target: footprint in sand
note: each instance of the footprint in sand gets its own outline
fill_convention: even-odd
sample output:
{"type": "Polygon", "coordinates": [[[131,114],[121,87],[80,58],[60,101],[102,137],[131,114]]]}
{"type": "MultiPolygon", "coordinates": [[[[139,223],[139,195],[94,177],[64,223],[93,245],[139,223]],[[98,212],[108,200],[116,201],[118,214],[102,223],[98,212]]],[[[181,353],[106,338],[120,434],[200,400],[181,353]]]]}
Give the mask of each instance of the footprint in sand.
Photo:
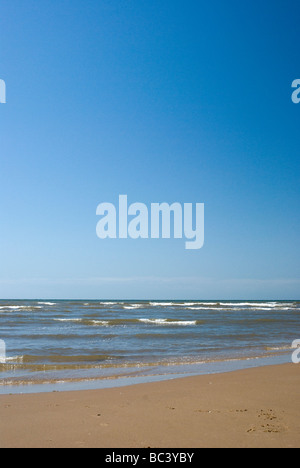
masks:
{"type": "Polygon", "coordinates": [[[247,432],[250,433],[256,432],[273,433],[281,433],[289,429],[279,420],[278,416],[273,409],[263,410],[257,411],[257,416],[261,425],[251,427],[247,432]]]}

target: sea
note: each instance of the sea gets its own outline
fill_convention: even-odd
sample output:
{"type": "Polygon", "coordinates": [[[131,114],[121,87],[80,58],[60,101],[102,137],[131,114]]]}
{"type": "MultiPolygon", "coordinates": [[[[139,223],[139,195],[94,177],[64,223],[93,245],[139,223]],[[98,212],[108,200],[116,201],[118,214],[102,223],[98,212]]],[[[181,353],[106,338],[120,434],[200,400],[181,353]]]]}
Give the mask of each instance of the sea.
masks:
{"type": "Polygon", "coordinates": [[[0,338],[2,345],[0,356],[0,393],[23,393],[109,387],[181,377],[227,371],[263,365],[291,362],[293,340],[300,339],[300,301],[133,301],[125,301],[11,300],[1,300],[0,305],[0,338]]]}

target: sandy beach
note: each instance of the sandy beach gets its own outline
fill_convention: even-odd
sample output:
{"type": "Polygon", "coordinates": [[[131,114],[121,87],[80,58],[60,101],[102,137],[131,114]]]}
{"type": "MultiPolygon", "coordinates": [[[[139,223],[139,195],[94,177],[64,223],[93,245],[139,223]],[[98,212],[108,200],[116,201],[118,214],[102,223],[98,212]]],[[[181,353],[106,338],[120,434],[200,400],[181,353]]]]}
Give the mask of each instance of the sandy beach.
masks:
{"type": "Polygon", "coordinates": [[[300,447],[300,367],[292,364],[264,367],[228,373],[184,378],[161,382],[142,384],[120,388],[85,391],[18,395],[0,395],[0,443],[2,448],[32,447],[37,448],[84,448],[88,447],[117,448],[191,448],[214,447],[281,447],[285,448],[300,447]]]}

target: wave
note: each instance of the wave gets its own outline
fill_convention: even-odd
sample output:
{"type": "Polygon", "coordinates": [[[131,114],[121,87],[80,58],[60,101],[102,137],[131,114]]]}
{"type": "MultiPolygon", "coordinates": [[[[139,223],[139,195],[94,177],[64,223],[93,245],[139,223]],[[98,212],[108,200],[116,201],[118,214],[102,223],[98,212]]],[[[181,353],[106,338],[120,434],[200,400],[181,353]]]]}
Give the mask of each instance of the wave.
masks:
{"type": "Polygon", "coordinates": [[[93,320],[91,321],[94,325],[98,325],[107,326],[109,325],[109,321],[99,320],[93,320]]]}
{"type": "Polygon", "coordinates": [[[168,306],[173,306],[177,304],[173,302],[150,302],[149,304],[152,306],[156,307],[157,306],[163,306],[161,307],[168,306]]]}
{"type": "Polygon", "coordinates": [[[67,322],[78,322],[83,320],[80,318],[72,318],[70,319],[53,319],[54,321],[67,322]]]}
{"type": "Polygon", "coordinates": [[[223,306],[238,307],[242,306],[249,307],[260,307],[262,306],[270,308],[277,307],[281,306],[280,305],[280,303],[276,302],[268,302],[262,301],[260,302],[255,303],[253,302],[241,302],[235,303],[237,302],[232,303],[228,302],[220,302],[219,305],[223,306]]]}
{"type": "Polygon", "coordinates": [[[195,303],[176,304],[176,306],[184,307],[189,310],[214,310],[216,311],[240,309],[263,310],[268,311],[276,309],[280,310],[293,310],[296,308],[291,304],[267,303],[263,302],[259,303],[255,303],[243,302],[242,303],[222,302],[218,303],[218,302],[199,302],[195,303]]]}
{"type": "MultiPolygon", "coordinates": [[[[272,310],[273,312],[274,308],[267,307],[263,307],[253,306],[251,309],[254,311],[259,310],[266,311],[270,311],[272,310]]],[[[289,308],[280,308],[280,310],[289,310],[289,308]]]]}
{"type": "Polygon", "coordinates": [[[212,306],[216,306],[220,304],[217,302],[202,302],[196,301],[198,302],[188,302],[181,304],[176,304],[176,306],[188,307],[191,306],[202,306],[204,305],[208,307],[212,306]]]}
{"type": "Polygon", "coordinates": [[[186,302],[184,303],[175,303],[174,305],[177,307],[186,307],[191,306],[199,304],[195,302],[186,302]]]}
{"type": "Polygon", "coordinates": [[[198,305],[185,307],[189,310],[211,310],[218,311],[241,310],[247,310],[249,309],[253,311],[257,310],[266,311],[272,311],[277,310],[281,311],[286,310],[299,310],[296,308],[291,306],[285,307],[280,306],[282,305],[274,304],[274,305],[262,303],[258,304],[251,303],[239,303],[241,304],[233,303],[219,303],[221,304],[215,303],[217,304],[207,304],[207,306],[196,306],[198,305]]]}
{"type": "Polygon", "coordinates": [[[10,309],[14,310],[23,309],[40,309],[43,307],[37,306],[19,306],[13,305],[15,306],[1,306],[0,309],[10,309]]]}
{"type": "Polygon", "coordinates": [[[38,304],[43,305],[47,305],[52,306],[56,305],[56,303],[50,302],[38,302],[38,304]]]}
{"type": "Polygon", "coordinates": [[[190,321],[179,320],[165,319],[151,319],[147,318],[133,319],[125,319],[103,320],[96,320],[76,318],[62,319],[56,318],[55,321],[64,322],[78,323],[81,325],[87,325],[91,326],[95,325],[104,326],[110,326],[125,325],[141,323],[161,325],[167,325],[171,326],[173,325],[184,326],[195,325],[201,322],[196,320],[190,321]]]}
{"type": "Polygon", "coordinates": [[[265,347],[265,350],[270,351],[276,351],[289,350],[293,349],[290,344],[289,346],[285,345],[287,346],[275,347],[265,347]]]}
{"type": "Polygon", "coordinates": [[[140,322],[151,324],[160,325],[167,325],[171,326],[174,325],[185,326],[196,325],[197,323],[197,321],[177,321],[165,319],[152,319],[142,318],[144,319],[139,319],[140,322]]]}
{"type": "Polygon", "coordinates": [[[24,356],[14,356],[10,357],[0,357],[0,364],[6,364],[10,362],[23,362],[23,360],[24,356]]]}
{"type": "Polygon", "coordinates": [[[71,322],[76,323],[80,322],[81,324],[88,325],[98,325],[107,326],[109,325],[109,321],[101,320],[93,320],[78,318],[72,318],[68,319],[53,319],[54,321],[67,322],[71,322]]]}
{"type": "Polygon", "coordinates": [[[121,356],[106,354],[102,354],[72,355],[58,354],[56,355],[28,355],[18,356],[7,358],[0,360],[0,364],[14,366],[18,364],[18,368],[29,369],[33,366],[35,367],[35,370],[49,370],[53,369],[53,365],[60,364],[63,366],[62,369],[66,368],[64,364],[69,363],[75,366],[81,366],[81,363],[89,363],[110,362],[123,357],[121,356]]]}

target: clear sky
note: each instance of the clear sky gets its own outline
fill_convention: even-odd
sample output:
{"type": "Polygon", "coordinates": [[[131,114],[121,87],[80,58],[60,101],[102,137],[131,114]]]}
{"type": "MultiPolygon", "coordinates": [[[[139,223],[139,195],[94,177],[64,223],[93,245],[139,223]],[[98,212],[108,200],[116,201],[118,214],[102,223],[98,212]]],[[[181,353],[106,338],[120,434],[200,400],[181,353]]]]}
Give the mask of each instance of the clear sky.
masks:
{"type": "Polygon", "coordinates": [[[292,82],[300,77],[299,45],[300,5],[298,0],[257,1],[189,0],[0,0],[0,78],[6,81],[8,103],[0,105],[0,298],[37,298],[236,299],[300,299],[300,190],[299,139],[300,105],[291,103],[292,82]],[[99,240],[96,235],[96,207],[101,202],[117,203],[119,194],[127,194],[129,202],[205,203],[205,246],[200,250],[184,250],[184,240],[142,239],[99,240]]]}

